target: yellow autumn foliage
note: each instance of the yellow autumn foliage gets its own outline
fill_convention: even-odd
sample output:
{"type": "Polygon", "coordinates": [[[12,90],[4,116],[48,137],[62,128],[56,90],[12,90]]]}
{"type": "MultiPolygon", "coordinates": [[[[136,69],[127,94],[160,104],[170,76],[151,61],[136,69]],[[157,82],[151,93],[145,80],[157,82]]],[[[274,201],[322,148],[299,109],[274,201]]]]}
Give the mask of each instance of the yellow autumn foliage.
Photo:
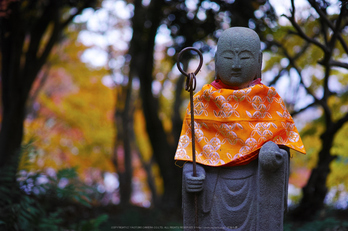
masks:
{"type": "Polygon", "coordinates": [[[30,118],[25,121],[25,134],[24,143],[33,140],[32,145],[38,150],[33,168],[42,169],[49,168],[58,169],[68,167],[78,166],[77,170],[83,179],[85,170],[89,168],[98,168],[102,171],[108,171],[113,172],[114,168],[111,162],[111,156],[114,139],[113,113],[115,102],[115,94],[114,90],[102,84],[102,79],[107,73],[106,69],[94,70],[88,68],[85,64],[81,62],[79,56],[87,48],[82,45],[75,42],[77,33],[68,33],[70,37],[64,42],[56,48],[49,61],[51,67],[49,71],[47,80],[43,86],[34,104],[37,108],[34,114],[34,118],[30,118]]]}

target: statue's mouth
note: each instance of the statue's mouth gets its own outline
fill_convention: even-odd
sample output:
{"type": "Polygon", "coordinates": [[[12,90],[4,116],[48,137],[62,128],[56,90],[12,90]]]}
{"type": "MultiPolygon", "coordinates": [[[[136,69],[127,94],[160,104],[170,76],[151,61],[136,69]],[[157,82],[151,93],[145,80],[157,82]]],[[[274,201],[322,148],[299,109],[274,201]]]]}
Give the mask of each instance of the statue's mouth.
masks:
{"type": "Polygon", "coordinates": [[[237,77],[241,76],[241,72],[232,72],[231,75],[233,77],[237,77]]]}

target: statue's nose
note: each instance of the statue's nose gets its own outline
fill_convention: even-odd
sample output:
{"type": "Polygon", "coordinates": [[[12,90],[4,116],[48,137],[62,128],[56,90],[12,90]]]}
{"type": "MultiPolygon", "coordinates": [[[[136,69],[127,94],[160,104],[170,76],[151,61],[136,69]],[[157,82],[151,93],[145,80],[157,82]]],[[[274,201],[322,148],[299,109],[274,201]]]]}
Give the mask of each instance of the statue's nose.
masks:
{"type": "Polygon", "coordinates": [[[239,61],[238,57],[232,65],[232,69],[241,69],[240,59],[239,61]]]}

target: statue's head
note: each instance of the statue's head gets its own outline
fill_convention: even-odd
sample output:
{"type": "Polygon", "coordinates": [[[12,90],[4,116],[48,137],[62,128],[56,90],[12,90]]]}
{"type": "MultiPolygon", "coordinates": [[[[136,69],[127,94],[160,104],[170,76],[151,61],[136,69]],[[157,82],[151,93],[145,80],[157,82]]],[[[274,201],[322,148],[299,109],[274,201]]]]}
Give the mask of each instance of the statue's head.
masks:
{"type": "Polygon", "coordinates": [[[261,78],[261,74],[262,56],[260,44],[260,39],[256,32],[251,29],[244,27],[233,27],[224,31],[218,41],[215,59],[216,79],[220,79],[225,84],[235,87],[243,88],[247,87],[254,79],[261,78]]]}

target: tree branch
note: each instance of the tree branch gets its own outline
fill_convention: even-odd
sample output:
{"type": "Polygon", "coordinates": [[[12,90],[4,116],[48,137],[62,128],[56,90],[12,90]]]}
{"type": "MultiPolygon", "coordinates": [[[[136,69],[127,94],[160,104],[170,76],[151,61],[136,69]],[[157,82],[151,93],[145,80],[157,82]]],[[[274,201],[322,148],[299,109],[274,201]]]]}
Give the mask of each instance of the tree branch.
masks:
{"type": "Polygon", "coordinates": [[[304,33],[300,26],[296,23],[295,16],[295,9],[294,2],[295,1],[291,0],[292,9],[291,10],[291,16],[288,16],[284,14],[282,16],[286,17],[291,23],[294,28],[295,28],[297,32],[296,34],[301,37],[308,42],[313,44],[317,46],[325,52],[327,52],[328,51],[326,47],[322,44],[316,40],[311,38],[304,33]]]}
{"type": "Polygon", "coordinates": [[[82,10],[89,6],[93,1],[94,0],[90,0],[82,5],[82,6],[78,8],[78,10],[67,19],[64,22],[60,23],[58,11],[59,13],[60,9],[56,10],[52,20],[54,24],[54,27],[52,33],[48,42],[45,48],[40,58],[39,56],[37,68],[40,69],[43,65],[47,59],[53,47],[56,43],[58,41],[59,37],[60,34],[67,25],[72,21],[74,17],[82,12],[82,10]]]}
{"type": "Polygon", "coordinates": [[[303,108],[302,108],[297,111],[292,112],[291,115],[291,116],[295,116],[295,115],[299,114],[304,111],[307,110],[307,109],[312,107],[318,105],[318,103],[314,102],[310,104],[303,108]]]}
{"type": "Polygon", "coordinates": [[[334,135],[347,121],[348,123],[348,111],[343,117],[334,123],[330,130],[331,133],[332,131],[334,135]]]}
{"type": "MultiPolygon", "coordinates": [[[[275,42],[273,43],[277,45],[277,46],[282,48],[284,56],[289,60],[289,65],[287,66],[292,66],[296,71],[298,74],[300,78],[300,82],[301,84],[305,89],[307,93],[308,94],[312,96],[314,100],[317,104],[321,104],[320,101],[308,87],[304,85],[302,74],[300,68],[296,65],[295,60],[301,56],[295,55],[296,59],[292,57],[291,56],[281,43],[275,42]]],[[[305,49],[306,49],[307,45],[302,48],[305,49]]]]}
{"type": "Polygon", "coordinates": [[[27,106],[27,115],[33,114],[34,110],[33,106],[35,101],[36,100],[38,95],[45,83],[49,75],[49,74],[51,67],[51,63],[47,62],[45,66],[46,68],[46,69],[43,74],[42,78],[40,79],[38,87],[35,89],[34,90],[32,94],[28,97],[27,106]]]}
{"type": "Polygon", "coordinates": [[[36,76],[38,71],[41,67],[37,67],[38,53],[43,36],[46,31],[51,19],[54,10],[56,10],[50,2],[43,12],[42,16],[38,18],[36,23],[33,26],[29,33],[30,35],[30,43],[25,57],[25,65],[22,71],[21,75],[26,83],[25,85],[30,88],[31,84],[34,80],[36,76]]]}
{"type": "Polygon", "coordinates": [[[78,7],[77,6],[77,11],[73,14],[68,17],[65,21],[61,23],[61,27],[64,28],[69,25],[74,18],[78,15],[82,13],[83,10],[91,5],[94,1],[95,0],[88,0],[90,1],[86,1],[82,6],[78,7]]]}
{"type": "Polygon", "coordinates": [[[297,33],[294,33],[299,36],[305,40],[309,43],[313,44],[319,47],[319,48],[325,52],[327,52],[328,51],[326,47],[322,44],[316,40],[311,38],[305,34],[299,25],[298,25],[293,17],[294,16],[290,17],[285,15],[282,16],[284,16],[289,20],[295,29],[296,29],[297,33]]]}
{"type": "MultiPolygon", "coordinates": [[[[348,63],[345,63],[334,60],[330,60],[329,63],[330,66],[340,67],[348,69],[348,63]]],[[[323,63],[319,62],[317,63],[321,64],[323,63]]]]}
{"type": "MultiPolygon", "coordinates": [[[[331,29],[335,32],[336,29],[334,24],[330,21],[324,13],[318,6],[318,5],[315,1],[311,0],[308,0],[311,5],[316,11],[319,15],[327,24],[330,28],[331,29]]],[[[336,23],[336,26],[339,28],[341,21],[343,16],[346,15],[346,9],[342,4],[340,14],[338,18],[339,23],[336,23]]],[[[348,47],[346,43],[342,37],[341,34],[338,34],[338,39],[340,42],[346,53],[348,54],[348,47]]],[[[341,31],[340,29],[339,31],[341,31]]]]}
{"type": "MultiPolygon", "coordinates": [[[[299,52],[298,52],[291,58],[289,53],[287,52],[285,48],[282,44],[283,44],[282,42],[272,41],[267,41],[268,48],[269,47],[273,45],[274,45],[282,49],[283,50],[283,54],[289,59],[293,59],[294,62],[302,56],[306,51],[309,47],[309,43],[307,43],[303,46],[299,52]]],[[[289,60],[289,64],[285,67],[280,70],[278,74],[269,84],[270,85],[274,85],[283,74],[284,71],[290,72],[291,64],[289,60]]]]}

